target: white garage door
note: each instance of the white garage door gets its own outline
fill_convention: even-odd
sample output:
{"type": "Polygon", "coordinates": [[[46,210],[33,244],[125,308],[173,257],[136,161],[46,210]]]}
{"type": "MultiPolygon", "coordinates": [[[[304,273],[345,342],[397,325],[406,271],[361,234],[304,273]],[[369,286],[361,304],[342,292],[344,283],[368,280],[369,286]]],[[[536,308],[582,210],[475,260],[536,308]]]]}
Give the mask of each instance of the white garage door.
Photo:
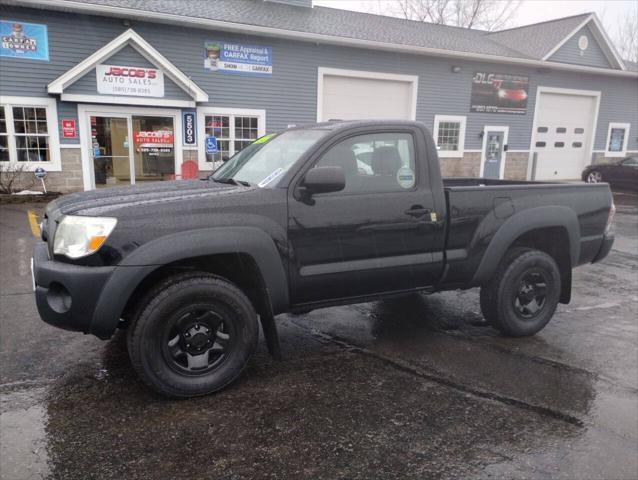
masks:
{"type": "Polygon", "coordinates": [[[319,121],[327,121],[333,119],[349,120],[358,119],[413,119],[413,95],[416,95],[416,85],[409,81],[386,79],[365,78],[332,74],[323,74],[323,82],[321,96],[319,121]]]}
{"type": "Polygon", "coordinates": [[[592,96],[539,92],[541,96],[536,114],[536,129],[533,133],[532,150],[537,153],[536,170],[535,179],[540,180],[579,179],[583,168],[590,163],[591,152],[590,148],[593,132],[596,111],[597,98],[592,96]]]}

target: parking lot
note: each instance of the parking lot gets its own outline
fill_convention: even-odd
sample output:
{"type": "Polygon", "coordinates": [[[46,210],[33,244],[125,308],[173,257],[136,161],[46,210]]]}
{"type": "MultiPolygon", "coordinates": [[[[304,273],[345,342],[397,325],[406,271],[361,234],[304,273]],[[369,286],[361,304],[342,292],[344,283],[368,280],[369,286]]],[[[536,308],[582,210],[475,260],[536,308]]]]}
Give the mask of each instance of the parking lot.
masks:
{"type": "Polygon", "coordinates": [[[613,251],[602,263],[575,269],[572,304],[560,306],[550,325],[533,338],[513,339],[500,336],[481,320],[477,290],[408,297],[278,317],[284,357],[281,363],[270,358],[261,338],[259,350],[240,380],[216,395],[184,401],[168,401],[152,393],[139,382],[128,362],[123,334],[108,342],[50,327],[38,318],[31,289],[30,256],[35,240],[26,217],[29,209],[40,215],[43,205],[0,205],[0,386],[1,410],[0,475],[2,479],[47,478],[73,479],[242,478],[515,478],[634,479],[638,477],[638,247],[638,195],[617,192],[616,239],[613,251]]]}

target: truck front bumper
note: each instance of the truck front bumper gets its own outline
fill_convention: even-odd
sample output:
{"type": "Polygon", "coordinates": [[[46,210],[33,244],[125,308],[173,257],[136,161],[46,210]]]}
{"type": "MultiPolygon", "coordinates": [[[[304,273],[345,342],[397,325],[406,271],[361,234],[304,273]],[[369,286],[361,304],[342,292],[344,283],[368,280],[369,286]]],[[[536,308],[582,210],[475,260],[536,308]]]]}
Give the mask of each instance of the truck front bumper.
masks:
{"type": "Polygon", "coordinates": [[[96,310],[104,287],[115,271],[116,267],[90,267],[74,265],[50,260],[46,242],[39,242],[34,249],[33,266],[33,276],[36,302],[39,314],[45,322],[60,328],[94,334],[101,338],[108,338],[111,334],[101,331],[100,326],[92,325],[96,310]]]}

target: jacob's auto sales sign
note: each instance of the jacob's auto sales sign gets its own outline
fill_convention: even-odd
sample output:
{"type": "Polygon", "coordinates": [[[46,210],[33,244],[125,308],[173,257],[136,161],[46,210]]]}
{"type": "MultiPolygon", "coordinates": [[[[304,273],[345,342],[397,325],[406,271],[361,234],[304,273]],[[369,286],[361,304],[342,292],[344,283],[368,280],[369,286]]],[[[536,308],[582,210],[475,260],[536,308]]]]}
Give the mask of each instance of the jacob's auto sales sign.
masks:
{"type": "Polygon", "coordinates": [[[146,153],[152,156],[156,156],[162,153],[172,153],[173,149],[174,135],[172,131],[168,130],[160,130],[156,131],[134,131],[133,136],[135,147],[142,153],[146,153]]]}
{"type": "Polygon", "coordinates": [[[96,67],[97,89],[98,93],[110,95],[155,97],[164,97],[164,79],[163,72],[155,68],[151,68],[128,66],[99,65],[96,67]]]}

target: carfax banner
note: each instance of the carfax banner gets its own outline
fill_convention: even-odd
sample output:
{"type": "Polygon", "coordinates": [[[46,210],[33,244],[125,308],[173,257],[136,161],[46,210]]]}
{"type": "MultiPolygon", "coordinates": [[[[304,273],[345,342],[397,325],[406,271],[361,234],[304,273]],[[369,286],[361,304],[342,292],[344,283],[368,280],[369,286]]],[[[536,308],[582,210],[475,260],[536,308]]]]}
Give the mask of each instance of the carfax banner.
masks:
{"type": "Polygon", "coordinates": [[[227,73],[260,76],[268,76],[272,74],[272,51],[271,47],[249,45],[225,42],[205,42],[205,50],[204,69],[211,71],[219,71],[223,73],[227,73]]]}
{"type": "Polygon", "coordinates": [[[485,72],[475,72],[472,79],[471,100],[470,111],[480,113],[496,113],[519,114],[526,114],[529,85],[529,77],[523,76],[485,72]]]}
{"type": "Polygon", "coordinates": [[[49,61],[47,25],[35,24],[5,20],[0,20],[0,56],[34,60],[49,61]]]}

